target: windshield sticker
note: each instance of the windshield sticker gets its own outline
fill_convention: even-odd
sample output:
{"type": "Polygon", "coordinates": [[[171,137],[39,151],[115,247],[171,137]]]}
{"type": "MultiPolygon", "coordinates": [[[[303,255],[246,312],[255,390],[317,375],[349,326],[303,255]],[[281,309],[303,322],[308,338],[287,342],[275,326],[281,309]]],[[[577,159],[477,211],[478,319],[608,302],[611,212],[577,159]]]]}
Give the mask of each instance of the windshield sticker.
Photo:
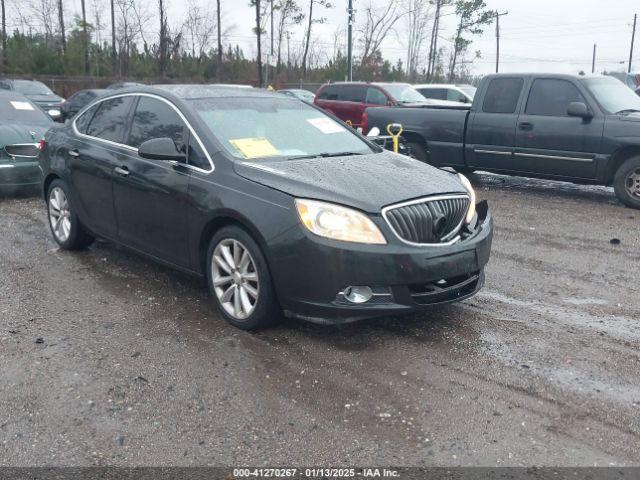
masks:
{"type": "Polygon", "coordinates": [[[278,155],[279,151],[264,137],[258,137],[256,138],[250,138],[232,139],[228,141],[247,159],[248,159],[278,155]]]}
{"type": "Polygon", "coordinates": [[[307,119],[308,124],[309,123],[321,131],[322,133],[327,134],[340,133],[345,131],[345,128],[336,122],[331,119],[327,117],[320,117],[318,118],[307,119]]]}
{"type": "Polygon", "coordinates": [[[32,111],[34,110],[33,106],[29,103],[28,102],[16,101],[10,101],[11,105],[17,110],[28,110],[32,111]]]}

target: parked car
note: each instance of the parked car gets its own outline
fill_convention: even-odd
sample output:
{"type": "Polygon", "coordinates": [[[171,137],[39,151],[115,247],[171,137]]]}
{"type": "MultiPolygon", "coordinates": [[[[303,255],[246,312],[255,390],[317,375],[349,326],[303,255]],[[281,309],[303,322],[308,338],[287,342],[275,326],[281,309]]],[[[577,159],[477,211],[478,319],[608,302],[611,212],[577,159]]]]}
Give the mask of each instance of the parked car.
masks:
{"type": "Polygon", "coordinates": [[[40,157],[49,222],[54,239],[64,250],[87,247],[97,234],[179,269],[208,278],[211,294],[221,314],[232,324],[244,329],[256,329],[277,319],[282,312],[316,322],[342,322],[370,316],[411,312],[430,305],[462,300],[476,293],[483,285],[483,269],[489,258],[493,224],[486,203],[475,204],[474,190],[466,178],[384,150],[309,104],[260,90],[177,85],[160,88],[138,87],[103,96],[66,124],[48,131],[40,157]]]}
{"type": "Polygon", "coordinates": [[[356,128],[361,126],[363,113],[368,107],[377,106],[388,106],[443,105],[441,101],[427,100],[410,85],[402,83],[371,83],[349,82],[339,82],[322,85],[315,96],[314,104],[326,110],[342,120],[350,123],[356,128]]]}
{"type": "Polygon", "coordinates": [[[591,77],[548,74],[501,74],[484,77],[470,109],[367,108],[367,127],[382,127],[391,122],[401,123],[404,128],[403,135],[417,158],[437,166],[449,166],[459,169],[482,170],[500,173],[613,186],[619,200],[631,207],[640,208],[640,98],[616,78],[604,76],[591,77]]]}
{"type": "Polygon", "coordinates": [[[0,79],[0,89],[15,91],[25,96],[40,108],[54,120],[60,120],[61,116],[61,105],[64,99],[56,94],[42,82],[34,80],[0,79]]]}
{"type": "Polygon", "coordinates": [[[63,122],[73,117],[81,109],[99,96],[108,91],[105,89],[88,89],[84,90],[81,90],[75,93],[61,104],[61,118],[63,122]]]}
{"type": "Polygon", "coordinates": [[[37,106],[22,94],[12,91],[0,90],[0,193],[11,193],[16,190],[36,186],[40,184],[40,171],[37,159],[39,142],[46,132],[53,124],[52,119],[48,116],[37,106]]]}
{"type": "Polygon", "coordinates": [[[444,100],[467,104],[471,104],[477,90],[475,86],[463,84],[458,85],[448,84],[418,84],[413,87],[426,98],[438,100],[444,100]]]}
{"type": "Polygon", "coordinates": [[[278,94],[279,93],[297,98],[304,101],[308,103],[313,103],[315,98],[315,94],[307,90],[301,89],[281,89],[283,90],[278,90],[278,94]]]}

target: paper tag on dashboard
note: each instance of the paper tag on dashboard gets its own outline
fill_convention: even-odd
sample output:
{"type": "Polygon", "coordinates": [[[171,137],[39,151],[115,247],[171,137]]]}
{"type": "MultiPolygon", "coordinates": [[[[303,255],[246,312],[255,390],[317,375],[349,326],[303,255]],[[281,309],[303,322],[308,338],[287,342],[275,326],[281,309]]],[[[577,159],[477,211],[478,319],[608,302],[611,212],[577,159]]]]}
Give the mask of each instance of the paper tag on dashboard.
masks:
{"type": "Polygon", "coordinates": [[[330,134],[344,132],[345,128],[330,118],[326,117],[321,117],[317,118],[308,119],[306,121],[315,127],[325,134],[330,134]]]}
{"type": "Polygon", "coordinates": [[[16,101],[10,101],[11,105],[17,110],[28,110],[32,111],[34,110],[33,106],[29,103],[28,102],[16,101]]]}
{"type": "Polygon", "coordinates": [[[229,141],[235,148],[239,150],[244,157],[248,159],[255,158],[279,155],[279,151],[264,137],[258,137],[256,138],[249,138],[233,139],[229,141]]]}

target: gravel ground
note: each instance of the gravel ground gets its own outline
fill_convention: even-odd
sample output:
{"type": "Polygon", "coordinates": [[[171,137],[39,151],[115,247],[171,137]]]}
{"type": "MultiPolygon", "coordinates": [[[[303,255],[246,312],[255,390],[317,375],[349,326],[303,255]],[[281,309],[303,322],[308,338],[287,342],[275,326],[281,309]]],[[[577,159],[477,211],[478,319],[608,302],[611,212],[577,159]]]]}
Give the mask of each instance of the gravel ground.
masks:
{"type": "Polygon", "coordinates": [[[57,249],[47,228],[42,200],[30,197],[0,199],[0,463],[4,465],[380,465],[640,465],[640,212],[619,206],[610,189],[479,174],[474,179],[480,197],[488,199],[496,220],[494,247],[483,292],[468,301],[409,317],[385,318],[333,328],[292,321],[254,335],[232,328],[213,311],[204,283],[136,256],[109,243],[99,242],[86,252],[70,253],[57,249]]]}

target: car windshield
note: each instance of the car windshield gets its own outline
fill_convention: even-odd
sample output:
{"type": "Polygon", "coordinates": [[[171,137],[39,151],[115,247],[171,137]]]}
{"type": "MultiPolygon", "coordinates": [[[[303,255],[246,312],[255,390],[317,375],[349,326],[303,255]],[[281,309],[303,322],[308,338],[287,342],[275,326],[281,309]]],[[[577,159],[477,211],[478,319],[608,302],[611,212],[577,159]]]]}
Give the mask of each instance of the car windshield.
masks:
{"type": "Polygon", "coordinates": [[[365,154],[375,151],[348,127],[334,120],[322,112],[307,104],[298,100],[273,97],[259,97],[194,99],[190,101],[191,105],[215,137],[231,155],[243,159],[256,159],[275,156],[286,157],[335,156],[341,154],[365,154]]]}
{"type": "Polygon", "coordinates": [[[384,85],[381,87],[388,92],[395,100],[401,103],[416,103],[425,102],[426,98],[416,90],[412,87],[407,85],[384,85]]]}
{"type": "Polygon", "coordinates": [[[0,116],[5,124],[9,124],[46,125],[50,125],[52,121],[41,109],[26,99],[14,98],[16,97],[6,98],[0,96],[0,116]]]}
{"type": "Polygon", "coordinates": [[[24,95],[53,95],[54,93],[44,84],[37,81],[33,81],[18,80],[14,81],[14,89],[24,95]]]}
{"type": "Polygon", "coordinates": [[[477,88],[471,85],[459,85],[458,87],[470,97],[473,99],[477,90],[477,88]]]}
{"type": "Polygon", "coordinates": [[[582,80],[586,87],[594,96],[600,105],[609,113],[614,113],[636,111],[640,111],[640,97],[634,94],[635,93],[617,79],[612,78],[591,78],[582,80]]]}

